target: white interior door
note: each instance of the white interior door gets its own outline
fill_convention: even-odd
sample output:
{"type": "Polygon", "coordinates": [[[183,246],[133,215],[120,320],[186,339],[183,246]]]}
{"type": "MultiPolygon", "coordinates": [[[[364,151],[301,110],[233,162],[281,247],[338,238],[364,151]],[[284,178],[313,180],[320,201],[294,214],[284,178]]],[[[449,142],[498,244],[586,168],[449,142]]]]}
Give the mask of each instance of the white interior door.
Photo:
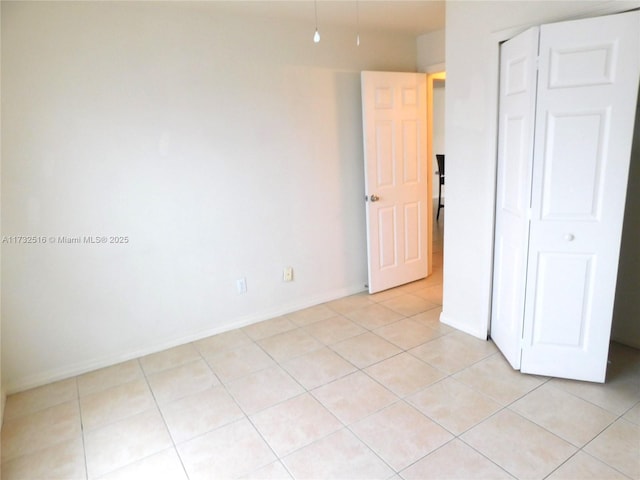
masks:
{"type": "Polygon", "coordinates": [[[524,301],[529,235],[529,213],[531,193],[537,72],[536,68],[539,28],[534,27],[504,43],[500,51],[500,76],[498,154],[493,288],[491,330],[491,337],[514,369],[520,369],[522,333],[524,314],[524,301]]]}
{"type": "Polygon", "coordinates": [[[616,15],[541,26],[535,148],[532,190],[532,217],[530,233],[521,371],[546,375],[602,382],[605,378],[634,120],[640,74],[640,11],[616,15]]]}
{"type": "Polygon", "coordinates": [[[428,201],[426,143],[426,75],[411,73],[379,72],[362,72],[361,77],[362,90],[365,167],[365,182],[368,258],[368,284],[370,294],[426,277],[428,271],[427,210],[431,205],[428,201]]]}

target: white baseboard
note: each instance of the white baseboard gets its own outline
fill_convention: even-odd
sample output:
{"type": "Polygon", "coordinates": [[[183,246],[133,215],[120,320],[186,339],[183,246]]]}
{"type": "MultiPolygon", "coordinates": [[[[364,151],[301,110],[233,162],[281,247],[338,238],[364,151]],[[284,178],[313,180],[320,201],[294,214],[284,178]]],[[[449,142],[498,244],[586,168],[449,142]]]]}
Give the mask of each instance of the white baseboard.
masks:
{"type": "Polygon", "coordinates": [[[351,295],[364,292],[364,282],[358,285],[325,293],[287,304],[275,309],[267,310],[236,318],[222,326],[191,333],[154,345],[134,350],[121,352],[91,361],[77,363],[66,367],[43,372],[9,382],[5,387],[5,394],[13,394],[61,380],[67,379],[72,377],[134,359],[205,338],[290,313],[351,295]]]}
{"type": "Polygon", "coordinates": [[[447,316],[444,311],[440,315],[440,322],[451,327],[473,336],[482,340],[487,340],[488,336],[487,331],[479,331],[470,329],[468,324],[458,321],[454,318],[447,316]]]}

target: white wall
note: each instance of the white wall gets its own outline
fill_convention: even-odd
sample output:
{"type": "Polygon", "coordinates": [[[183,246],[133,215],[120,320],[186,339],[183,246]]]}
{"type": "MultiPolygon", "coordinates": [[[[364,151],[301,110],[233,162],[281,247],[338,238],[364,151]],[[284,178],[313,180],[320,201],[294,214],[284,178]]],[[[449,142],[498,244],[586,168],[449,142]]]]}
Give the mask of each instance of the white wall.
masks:
{"type": "Polygon", "coordinates": [[[445,61],[445,29],[421,35],[417,38],[417,58],[418,72],[434,73],[442,71],[445,61]]]}
{"type": "Polygon", "coordinates": [[[618,11],[640,6],[638,1],[599,2],[595,1],[535,1],[519,2],[447,1],[446,20],[446,58],[447,80],[446,90],[447,224],[444,240],[444,276],[442,321],[481,338],[486,338],[490,317],[496,160],[498,71],[498,43],[531,26],[588,15],[618,11]]]}
{"type": "MultiPolygon", "coordinates": [[[[445,70],[445,29],[421,35],[417,38],[417,63],[419,72],[432,73],[438,73],[445,70]]],[[[444,87],[438,82],[437,88],[433,88],[433,127],[432,131],[433,149],[434,154],[444,152],[445,124],[444,126],[445,104],[444,87]]],[[[439,175],[433,174],[433,185],[432,194],[433,198],[438,198],[438,189],[439,175]]],[[[432,172],[437,171],[437,164],[434,156],[432,160],[433,164],[432,172]]]]}
{"type": "Polygon", "coordinates": [[[4,382],[12,392],[362,290],[367,277],[359,71],[364,70],[416,71],[416,38],[370,33],[357,49],[351,31],[334,31],[324,26],[320,45],[312,42],[313,25],[233,17],[217,12],[216,2],[71,2],[2,2],[2,133],[2,235],[54,236],[128,236],[128,244],[88,245],[4,245],[2,252],[4,382]],[[282,283],[282,267],[292,265],[295,271],[294,283],[282,283]],[[249,292],[237,295],[236,279],[245,276],[249,292]]]}

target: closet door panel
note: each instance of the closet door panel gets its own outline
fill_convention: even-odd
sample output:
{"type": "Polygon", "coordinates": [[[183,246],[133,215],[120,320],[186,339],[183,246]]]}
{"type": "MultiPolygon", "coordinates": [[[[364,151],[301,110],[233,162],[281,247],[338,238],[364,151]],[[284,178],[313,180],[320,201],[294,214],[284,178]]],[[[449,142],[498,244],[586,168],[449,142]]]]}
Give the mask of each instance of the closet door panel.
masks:
{"type": "Polygon", "coordinates": [[[640,74],[640,11],[623,14],[541,26],[532,190],[532,217],[530,231],[521,371],[531,373],[601,382],[605,378],[634,120],[640,74]]]}
{"type": "Polygon", "coordinates": [[[514,369],[520,368],[526,272],[529,230],[529,213],[531,190],[531,175],[533,156],[533,140],[536,92],[536,63],[539,29],[535,26],[501,45],[500,95],[496,208],[496,215],[491,332],[491,337],[514,369]]]}

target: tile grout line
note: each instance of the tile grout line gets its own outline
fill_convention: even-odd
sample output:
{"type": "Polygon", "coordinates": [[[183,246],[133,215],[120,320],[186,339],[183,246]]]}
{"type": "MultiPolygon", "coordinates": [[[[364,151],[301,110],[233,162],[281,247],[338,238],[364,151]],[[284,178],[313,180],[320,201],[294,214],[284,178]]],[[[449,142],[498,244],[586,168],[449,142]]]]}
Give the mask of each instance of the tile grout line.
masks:
{"type": "Polygon", "coordinates": [[[80,425],[81,431],[81,437],[83,454],[84,466],[85,479],[89,479],[89,473],[87,457],[86,446],[85,432],[84,423],[82,415],[82,406],[78,382],[78,378],[77,375],[74,379],[75,386],[78,404],[80,425]]]}
{"type": "MultiPolygon", "coordinates": [[[[155,393],[148,379],[147,373],[142,364],[139,357],[137,360],[139,367],[142,373],[148,388],[151,394],[156,408],[161,418],[167,433],[170,439],[177,457],[184,472],[186,478],[189,479],[190,477],[183,460],[178,450],[177,445],[170,430],[155,393]]],[[[139,461],[157,454],[165,450],[164,449],[137,460],[139,461]]],[[[202,356],[198,349],[194,347],[198,354],[202,359],[202,356]]],[[[210,368],[206,361],[205,362],[208,368],[210,368]]],[[[212,372],[216,378],[215,373],[212,372]]],[[[121,468],[127,467],[125,466],[121,468]]]]}

